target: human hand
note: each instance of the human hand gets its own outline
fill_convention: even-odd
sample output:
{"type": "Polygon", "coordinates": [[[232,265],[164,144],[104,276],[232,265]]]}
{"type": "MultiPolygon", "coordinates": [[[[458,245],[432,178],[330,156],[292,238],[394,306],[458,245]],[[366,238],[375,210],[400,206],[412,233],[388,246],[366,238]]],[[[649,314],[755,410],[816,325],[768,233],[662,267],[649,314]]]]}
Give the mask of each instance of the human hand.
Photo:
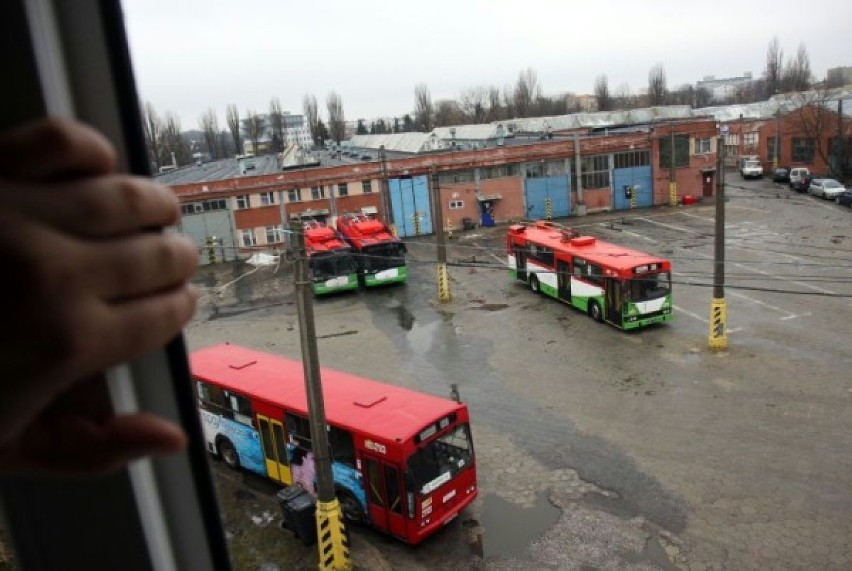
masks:
{"type": "Polygon", "coordinates": [[[141,356],[171,340],[192,316],[198,293],[188,282],[197,264],[196,247],[184,237],[148,231],[178,221],[178,202],[171,191],[149,180],[115,173],[115,155],[109,143],[96,132],[76,122],[50,119],[0,134],[0,257],[6,266],[0,288],[5,326],[0,332],[0,472],[37,471],[56,473],[97,473],[112,470],[139,456],[177,451],[185,445],[185,436],[179,426],[150,414],[112,415],[95,381],[106,367],[141,356]]]}

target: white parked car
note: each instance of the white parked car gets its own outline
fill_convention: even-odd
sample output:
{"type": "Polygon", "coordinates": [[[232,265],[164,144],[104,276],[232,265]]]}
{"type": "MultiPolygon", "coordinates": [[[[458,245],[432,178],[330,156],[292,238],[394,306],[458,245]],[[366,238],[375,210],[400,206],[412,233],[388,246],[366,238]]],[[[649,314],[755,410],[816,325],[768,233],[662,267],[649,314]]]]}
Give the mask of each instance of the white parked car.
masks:
{"type": "Polygon", "coordinates": [[[833,179],[813,179],[807,193],[827,199],[833,200],[846,191],[845,187],[837,181],[833,179]]]}
{"type": "Polygon", "coordinates": [[[743,160],[740,170],[740,173],[743,178],[762,178],[763,174],[763,168],[759,160],[743,160]]]}

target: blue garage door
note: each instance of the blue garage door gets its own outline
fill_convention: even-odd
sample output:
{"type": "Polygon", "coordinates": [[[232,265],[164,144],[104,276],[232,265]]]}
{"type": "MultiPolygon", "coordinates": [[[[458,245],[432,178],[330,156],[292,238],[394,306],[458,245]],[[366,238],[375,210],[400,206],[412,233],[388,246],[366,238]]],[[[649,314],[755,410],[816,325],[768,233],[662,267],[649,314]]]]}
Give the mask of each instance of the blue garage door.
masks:
{"type": "Polygon", "coordinates": [[[429,199],[429,192],[428,177],[424,176],[392,179],[388,180],[394,221],[399,237],[405,237],[432,234],[431,203],[429,199]],[[415,215],[419,223],[419,229],[415,223],[415,215]]]}
{"type": "Polygon", "coordinates": [[[551,200],[552,219],[570,216],[570,180],[567,175],[538,178],[526,178],[524,184],[528,219],[545,219],[547,199],[551,200]]]}
{"type": "Polygon", "coordinates": [[[636,198],[636,207],[646,207],[652,205],[653,188],[652,183],[651,166],[636,166],[638,167],[618,168],[613,170],[613,203],[614,209],[619,210],[631,208],[631,200],[626,196],[625,187],[632,187],[636,198]]]}

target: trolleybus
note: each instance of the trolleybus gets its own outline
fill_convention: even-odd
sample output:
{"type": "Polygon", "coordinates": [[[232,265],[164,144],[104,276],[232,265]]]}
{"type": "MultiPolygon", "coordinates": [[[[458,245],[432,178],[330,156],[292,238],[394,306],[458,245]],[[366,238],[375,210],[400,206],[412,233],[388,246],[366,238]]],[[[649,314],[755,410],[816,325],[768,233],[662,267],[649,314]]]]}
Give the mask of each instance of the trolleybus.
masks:
{"type": "Polygon", "coordinates": [[[354,250],[358,263],[359,272],[366,287],[404,282],[407,276],[405,256],[406,247],[389,229],[384,223],[365,214],[357,213],[347,213],[337,218],[337,228],[354,250]]]}
{"type": "Polygon", "coordinates": [[[507,231],[506,242],[510,274],[513,278],[528,283],[532,290],[560,300],[588,314],[597,321],[604,321],[622,329],[633,329],[656,323],[669,322],[672,318],[671,262],[666,259],[601,241],[592,236],[580,236],[571,230],[548,221],[538,221],[530,225],[512,225],[507,231]]]}
{"type": "Polygon", "coordinates": [[[315,295],[321,295],[358,288],[358,268],[350,246],[338,232],[322,223],[314,220],[304,221],[304,240],[309,262],[309,271],[312,282],[312,289],[315,295]]]}
{"type": "MultiPolygon", "coordinates": [[[[328,434],[336,491],[346,520],[366,523],[414,545],[454,519],[477,495],[476,467],[467,406],[462,403],[324,368],[321,372],[328,434]]],[[[302,362],[225,343],[196,351],[190,357],[205,438],[209,451],[219,456],[229,467],[247,469],[285,485],[300,482],[313,494],[313,459],[302,362]]]]}

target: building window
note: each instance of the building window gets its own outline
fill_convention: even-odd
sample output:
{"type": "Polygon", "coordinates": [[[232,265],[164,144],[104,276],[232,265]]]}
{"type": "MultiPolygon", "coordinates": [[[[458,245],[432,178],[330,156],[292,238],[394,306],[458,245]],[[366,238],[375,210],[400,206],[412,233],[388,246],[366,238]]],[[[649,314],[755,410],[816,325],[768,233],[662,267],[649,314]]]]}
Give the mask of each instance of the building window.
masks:
{"type": "Polygon", "coordinates": [[[315,186],[311,188],[311,196],[313,200],[321,199],[325,197],[324,187],[320,186],[315,186]]]}
{"type": "Polygon", "coordinates": [[[581,157],[582,186],[586,189],[604,188],[608,187],[610,183],[609,176],[609,155],[598,155],[596,156],[581,157]]]}
{"type": "Polygon", "coordinates": [[[372,181],[370,180],[365,180],[363,181],[362,182],[362,191],[365,195],[366,194],[372,193],[372,181]]]}
{"type": "Polygon", "coordinates": [[[275,204],[274,196],[274,192],[262,192],[260,195],[261,206],[266,206],[275,204]]]}
{"type": "Polygon", "coordinates": [[[439,182],[442,184],[474,182],[474,170],[464,170],[462,171],[456,171],[439,174],[439,182]]]}
{"type": "Polygon", "coordinates": [[[449,207],[451,210],[455,210],[460,209],[464,207],[464,201],[460,200],[451,200],[449,203],[449,207]]]}
{"type": "Polygon", "coordinates": [[[753,147],[757,146],[759,138],[758,135],[760,134],[757,132],[748,132],[743,135],[743,146],[753,147]]]}
{"type": "Polygon", "coordinates": [[[241,230],[241,234],[243,246],[247,247],[256,246],[256,241],[254,233],[252,229],[241,230]]]}
{"type": "Polygon", "coordinates": [[[813,162],[815,150],[815,143],[813,138],[792,138],[792,160],[795,161],[808,163],[813,162]]]}
{"type": "Polygon", "coordinates": [[[275,226],[266,226],[266,240],[268,244],[279,243],[283,242],[283,238],[284,234],[283,226],[279,225],[275,226]]]}
{"type": "Polygon", "coordinates": [[[209,200],[202,203],[202,207],[204,211],[208,211],[223,210],[227,209],[226,200],[224,199],[217,200],[209,200]]]}
{"type": "Polygon", "coordinates": [[[236,209],[246,209],[250,207],[250,201],[248,195],[240,195],[236,197],[236,209]]]}
{"type": "MultiPolygon", "coordinates": [[[[674,151],[675,167],[689,166],[689,135],[676,135],[674,138],[674,151]]],[[[660,139],[660,168],[671,168],[671,158],[672,150],[670,137],[664,137],[660,139]]]]}
{"type": "Polygon", "coordinates": [[[507,165],[504,165],[480,168],[480,179],[483,180],[513,176],[517,176],[519,172],[519,164],[511,164],[507,165]]]}
{"type": "Polygon", "coordinates": [[[181,210],[182,214],[186,215],[190,215],[202,211],[202,206],[196,203],[185,204],[181,205],[181,210]]]}
{"type": "Polygon", "coordinates": [[[348,184],[346,183],[342,183],[338,184],[338,196],[341,197],[347,197],[348,195],[348,184]]]}
{"type": "Polygon", "coordinates": [[[739,146],[739,135],[735,133],[736,134],[729,134],[725,135],[725,146],[739,146]]]}
{"type": "Polygon", "coordinates": [[[708,154],[711,152],[711,139],[707,138],[695,138],[695,155],[708,154]]]}
{"type": "Polygon", "coordinates": [[[300,190],[298,189],[291,189],[289,190],[288,191],[288,199],[287,197],[288,202],[299,202],[300,200],[300,190]]]}
{"type": "Polygon", "coordinates": [[[619,153],[615,153],[613,156],[614,160],[614,168],[618,169],[625,168],[629,168],[641,166],[650,166],[650,150],[641,150],[639,151],[631,151],[619,153]]]}

